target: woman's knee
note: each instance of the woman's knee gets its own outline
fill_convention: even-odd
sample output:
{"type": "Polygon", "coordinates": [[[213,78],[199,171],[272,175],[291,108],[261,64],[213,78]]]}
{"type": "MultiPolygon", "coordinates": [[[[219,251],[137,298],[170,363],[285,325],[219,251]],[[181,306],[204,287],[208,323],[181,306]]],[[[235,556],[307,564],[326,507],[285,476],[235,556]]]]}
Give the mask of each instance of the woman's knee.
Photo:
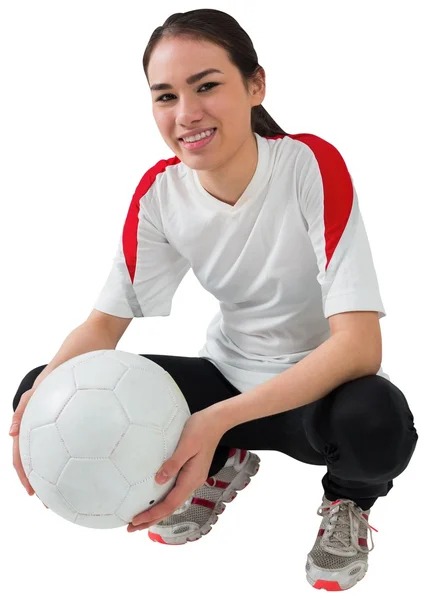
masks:
{"type": "Polygon", "coordinates": [[[35,368],[25,375],[19,386],[17,391],[13,400],[13,408],[14,412],[15,412],[20,400],[23,393],[32,388],[35,381],[38,376],[43,370],[47,365],[43,365],[35,368]]]}
{"type": "Polygon", "coordinates": [[[372,375],[355,380],[337,389],[337,393],[331,414],[331,424],[340,444],[348,455],[356,455],[358,464],[364,474],[364,480],[381,476],[390,480],[398,476],[407,467],[416,447],[418,435],[414,425],[413,416],[403,393],[393,384],[382,376],[372,375]]]}
{"type": "Polygon", "coordinates": [[[348,382],[337,389],[335,400],[331,414],[332,424],[342,430],[354,431],[367,436],[381,433],[385,437],[389,435],[394,437],[404,435],[414,427],[413,416],[406,399],[401,390],[388,380],[378,375],[370,375],[348,382]]]}
{"type": "Polygon", "coordinates": [[[401,391],[388,380],[380,376],[374,375],[351,380],[340,386],[312,406],[308,405],[306,426],[306,432],[312,446],[318,451],[328,456],[327,461],[342,462],[342,468],[348,475],[343,477],[360,481],[376,481],[380,478],[391,480],[399,475],[408,465],[416,446],[418,437],[413,421],[413,417],[405,397],[401,391]]]}

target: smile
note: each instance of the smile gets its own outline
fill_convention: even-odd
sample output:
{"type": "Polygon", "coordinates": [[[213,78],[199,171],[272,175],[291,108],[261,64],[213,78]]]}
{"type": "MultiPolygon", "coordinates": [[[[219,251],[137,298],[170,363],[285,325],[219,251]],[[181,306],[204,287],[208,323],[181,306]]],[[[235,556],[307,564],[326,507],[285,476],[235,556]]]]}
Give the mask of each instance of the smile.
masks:
{"type": "Polygon", "coordinates": [[[186,142],[182,139],[179,140],[180,143],[185,149],[190,150],[194,150],[207,146],[212,140],[215,137],[216,133],[216,129],[215,129],[212,134],[211,134],[207,137],[206,137],[194,142],[186,142]]]}

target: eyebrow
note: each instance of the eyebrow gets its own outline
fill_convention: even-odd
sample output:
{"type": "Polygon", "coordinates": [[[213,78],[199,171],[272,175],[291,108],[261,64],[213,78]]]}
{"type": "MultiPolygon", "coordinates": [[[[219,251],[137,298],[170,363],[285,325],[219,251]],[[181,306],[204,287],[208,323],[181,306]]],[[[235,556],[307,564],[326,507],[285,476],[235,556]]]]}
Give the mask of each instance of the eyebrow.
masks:
{"type": "MultiPolygon", "coordinates": [[[[214,68],[210,68],[203,71],[199,73],[192,75],[186,79],[186,83],[190,85],[200,80],[206,76],[212,73],[219,73],[223,74],[223,72],[219,70],[214,68]]],[[[172,85],[165,83],[160,83],[158,84],[153,84],[150,88],[151,91],[157,91],[169,89],[173,89],[172,85]]]]}

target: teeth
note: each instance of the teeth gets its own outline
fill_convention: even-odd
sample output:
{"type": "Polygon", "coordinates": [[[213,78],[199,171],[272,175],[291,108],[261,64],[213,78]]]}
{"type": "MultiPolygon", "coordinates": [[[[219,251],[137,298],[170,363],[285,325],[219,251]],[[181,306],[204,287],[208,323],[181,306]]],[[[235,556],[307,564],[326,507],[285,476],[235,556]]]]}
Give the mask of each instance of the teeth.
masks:
{"type": "Polygon", "coordinates": [[[203,132],[194,136],[184,138],[182,139],[186,142],[193,142],[198,141],[206,137],[209,137],[214,131],[214,129],[212,129],[205,132],[203,132]]]}

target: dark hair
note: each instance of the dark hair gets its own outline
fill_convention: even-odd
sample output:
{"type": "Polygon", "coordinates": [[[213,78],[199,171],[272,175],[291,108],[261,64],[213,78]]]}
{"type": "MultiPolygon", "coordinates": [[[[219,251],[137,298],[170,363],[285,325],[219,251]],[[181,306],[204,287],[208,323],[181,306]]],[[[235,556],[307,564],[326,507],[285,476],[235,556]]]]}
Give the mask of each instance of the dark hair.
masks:
{"type": "MultiPolygon", "coordinates": [[[[246,90],[248,90],[248,82],[255,77],[259,68],[257,53],[249,36],[234,18],[222,11],[211,9],[199,9],[181,13],[175,13],[168,17],[162,26],[157,27],[151,35],[143,56],[143,66],[145,74],[148,81],[147,70],[151,55],[157,43],[165,37],[185,37],[202,41],[207,40],[224,48],[228,55],[229,59],[240,71],[246,90]]],[[[261,104],[252,108],[251,125],[253,131],[264,137],[274,137],[280,135],[287,135],[272,118],[261,104]]]]}

